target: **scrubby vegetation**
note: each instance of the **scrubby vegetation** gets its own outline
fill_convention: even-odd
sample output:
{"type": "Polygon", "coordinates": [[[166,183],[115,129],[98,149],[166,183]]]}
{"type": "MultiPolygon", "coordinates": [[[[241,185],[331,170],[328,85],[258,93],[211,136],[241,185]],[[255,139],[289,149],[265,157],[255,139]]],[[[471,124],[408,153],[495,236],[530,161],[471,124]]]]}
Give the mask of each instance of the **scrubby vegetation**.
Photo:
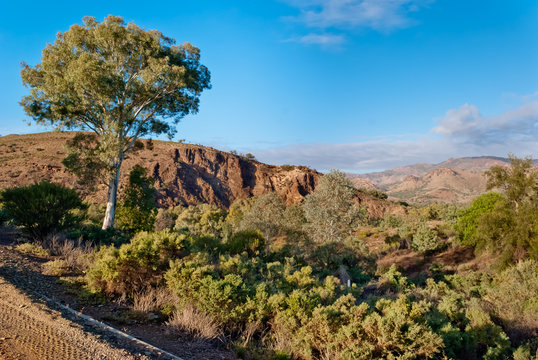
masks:
{"type": "MultiPolygon", "coordinates": [[[[68,239],[51,248],[61,259],[44,265],[49,274],[61,275],[71,271],[85,274],[80,286],[84,293],[129,300],[133,307],[129,316],[160,322],[173,333],[178,329],[210,341],[222,341],[244,358],[259,359],[533,359],[538,349],[538,269],[536,177],[527,162],[513,159],[512,169],[492,169],[489,174],[491,186],[503,192],[482,195],[467,207],[458,209],[455,205],[434,204],[424,207],[407,207],[403,213],[388,213],[381,219],[371,218],[355,199],[356,191],[342,173],[334,171],[324,176],[317,189],[300,204],[288,206],[275,194],[237,201],[227,211],[206,204],[158,210],[152,231],[145,224],[129,227],[116,243],[97,238],[92,242],[100,247],[97,252],[88,247],[73,259],[66,249],[80,246],[68,239]]],[[[87,229],[99,219],[99,209],[90,206],[83,224],[87,229]]],[[[89,244],[90,236],[77,234],[89,244]]]]}
{"type": "Polygon", "coordinates": [[[47,235],[63,230],[75,225],[78,220],[75,210],[80,210],[84,208],[82,201],[75,191],[57,184],[44,181],[36,184],[12,189],[7,189],[1,192],[0,199],[3,205],[2,208],[12,220],[22,228],[25,233],[35,240],[43,241],[47,235]]]}

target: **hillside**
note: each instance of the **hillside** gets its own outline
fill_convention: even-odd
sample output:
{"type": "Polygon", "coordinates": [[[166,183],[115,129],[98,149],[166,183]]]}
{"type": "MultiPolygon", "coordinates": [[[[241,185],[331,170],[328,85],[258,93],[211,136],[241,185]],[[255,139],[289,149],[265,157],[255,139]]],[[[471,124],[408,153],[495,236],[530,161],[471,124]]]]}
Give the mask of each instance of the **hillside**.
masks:
{"type": "MultiPolygon", "coordinates": [[[[254,161],[248,160],[243,157],[207,147],[166,141],[152,141],[142,140],[146,147],[135,154],[131,154],[124,162],[120,183],[125,184],[131,168],[137,164],[143,166],[155,179],[158,206],[165,207],[182,204],[189,205],[207,203],[227,208],[234,200],[263,194],[271,191],[279,193],[288,204],[296,202],[313,190],[321,174],[305,167],[273,166],[254,161]]],[[[48,133],[21,135],[11,135],[0,137],[0,188],[5,188],[23,185],[46,179],[76,188],[90,201],[104,203],[106,198],[106,187],[102,184],[94,194],[78,186],[75,177],[66,171],[61,162],[66,155],[65,146],[66,141],[75,135],[71,132],[52,132],[48,133]]]]}
{"type": "Polygon", "coordinates": [[[486,191],[486,179],[483,172],[495,165],[507,166],[510,161],[506,158],[485,156],[477,157],[452,158],[437,164],[420,163],[412,165],[394,168],[386,171],[361,174],[347,174],[357,187],[372,188],[368,186],[362,184],[372,184],[376,188],[385,192],[393,199],[414,203],[442,202],[459,203],[465,203],[482,193],[486,191]]]}

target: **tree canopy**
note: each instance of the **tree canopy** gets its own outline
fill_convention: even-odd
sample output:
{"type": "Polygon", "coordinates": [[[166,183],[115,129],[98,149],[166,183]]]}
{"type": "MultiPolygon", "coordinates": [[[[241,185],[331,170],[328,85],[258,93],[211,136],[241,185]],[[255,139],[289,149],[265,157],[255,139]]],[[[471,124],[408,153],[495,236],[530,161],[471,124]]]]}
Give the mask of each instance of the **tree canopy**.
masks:
{"type": "Polygon", "coordinates": [[[33,67],[23,63],[21,74],[23,82],[31,92],[20,101],[26,112],[36,123],[52,125],[58,130],[81,130],[94,132],[98,138],[92,147],[92,165],[100,164],[104,170],[109,191],[106,213],[103,228],[113,227],[120,168],[126,153],[130,151],[138,138],[153,134],[166,134],[171,137],[175,134],[175,125],[184,115],[197,112],[199,107],[199,97],[204,89],[210,89],[210,74],[207,68],[200,63],[200,50],[188,43],[175,46],[175,41],[156,30],[147,31],[132,23],[126,24],[121,17],[107,16],[102,23],[91,17],[85,17],[82,25],[72,25],[68,31],[58,33],[55,42],[46,46],[42,53],[41,63],[33,67]]]}

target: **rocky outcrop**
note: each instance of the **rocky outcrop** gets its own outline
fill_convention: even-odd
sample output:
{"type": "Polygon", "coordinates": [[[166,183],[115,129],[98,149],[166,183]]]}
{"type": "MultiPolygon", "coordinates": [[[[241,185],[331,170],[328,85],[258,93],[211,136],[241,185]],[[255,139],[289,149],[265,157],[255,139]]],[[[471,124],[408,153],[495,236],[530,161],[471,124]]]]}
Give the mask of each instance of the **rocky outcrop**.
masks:
{"type": "MultiPolygon", "coordinates": [[[[321,174],[306,167],[284,166],[271,166],[233,154],[202,146],[162,141],[151,141],[143,140],[144,148],[135,154],[130,154],[123,164],[120,184],[125,184],[130,170],[136,165],[142,165],[154,178],[157,191],[157,202],[160,207],[167,207],[181,204],[188,205],[207,203],[226,208],[235,200],[264,194],[268,192],[277,192],[289,204],[299,201],[314,189],[321,174]]],[[[43,180],[48,180],[77,188],[88,201],[103,203],[106,198],[106,188],[103,184],[94,192],[78,187],[76,179],[64,168],[61,162],[65,156],[65,142],[75,135],[69,132],[59,133],[49,133],[22,135],[11,135],[0,137],[0,188],[24,185],[43,180]]]]}

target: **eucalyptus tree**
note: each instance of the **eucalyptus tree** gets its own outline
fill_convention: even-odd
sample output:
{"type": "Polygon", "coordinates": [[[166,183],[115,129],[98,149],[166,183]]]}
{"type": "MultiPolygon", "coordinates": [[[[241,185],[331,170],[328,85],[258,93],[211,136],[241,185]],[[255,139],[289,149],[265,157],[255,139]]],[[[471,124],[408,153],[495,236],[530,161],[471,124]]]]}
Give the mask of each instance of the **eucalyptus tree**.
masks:
{"type": "MultiPolygon", "coordinates": [[[[204,89],[210,89],[210,74],[207,68],[200,63],[200,50],[188,43],[175,46],[175,41],[156,30],[147,31],[132,23],[126,24],[121,17],[107,16],[102,23],[91,17],[84,17],[83,25],[73,24],[67,32],[58,33],[55,42],[46,46],[42,53],[41,63],[33,67],[23,63],[21,74],[23,82],[31,92],[20,101],[26,112],[36,123],[52,125],[56,130],[80,130],[93,132],[97,140],[91,144],[86,143],[85,154],[90,156],[88,168],[104,174],[108,188],[108,197],[103,229],[113,227],[121,165],[125,157],[140,137],[155,134],[166,134],[171,138],[175,132],[175,125],[184,115],[197,112],[199,107],[199,97],[204,89]]],[[[79,174],[86,165],[78,165],[79,174]]]]}

